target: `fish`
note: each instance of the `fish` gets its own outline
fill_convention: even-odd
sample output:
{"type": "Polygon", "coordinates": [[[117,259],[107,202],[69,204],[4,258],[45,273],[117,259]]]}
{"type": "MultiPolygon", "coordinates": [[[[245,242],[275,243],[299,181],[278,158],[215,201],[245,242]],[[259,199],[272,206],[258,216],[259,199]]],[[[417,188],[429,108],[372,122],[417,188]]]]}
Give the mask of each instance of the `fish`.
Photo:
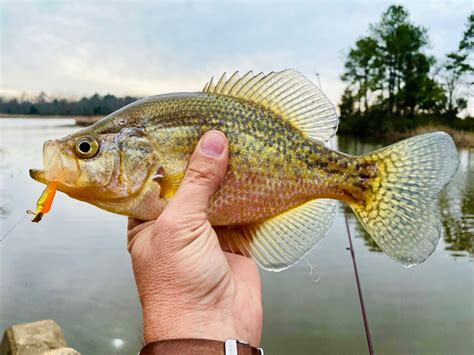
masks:
{"type": "Polygon", "coordinates": [[[222,131],[229,140],[229,165],[223,182],[211,199],[207,214],[223,248],[252,258],[265,270],[281,271],[297,263],[327,235],[334,218],[338,199],[349,205],[362,225],[382,250],[391,258],[405,266],[413,266],[425,261],[434,251],[441,234],[441,228],[438,195],[454,176],[459,163],[456,147],[448,134],[441,132],[429,133],[410,138],[365,155],[351,156],[328,147],[328,141],[337,133],[338,117],[335,107],[315,84],[298,71],[288,69],[266,74],[249,72],[242,76],[237,72],[227,78],[225,72],[216,83],[211,79],[201,92],[163,94],[142,99],[123,107],[92,125],[60,139],[45,141],[43,149],[44,170],[33,169],[29,172],[33,179],[46,184],[56,183],[55,188],[75,199],[89,203],[108,211],[146,221],[156,219],[176,192],[184,175],[193,150],[204,133],[213,129],[222,131]]]}

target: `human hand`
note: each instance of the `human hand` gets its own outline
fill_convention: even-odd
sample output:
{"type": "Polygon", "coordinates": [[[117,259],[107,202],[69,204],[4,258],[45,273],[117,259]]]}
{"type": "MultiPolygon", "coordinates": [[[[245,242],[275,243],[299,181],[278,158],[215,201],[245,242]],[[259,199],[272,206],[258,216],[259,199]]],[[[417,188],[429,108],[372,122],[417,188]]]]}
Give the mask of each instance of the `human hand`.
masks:
{"type": "Polygon", "coordinates": [[[144,332],[145,343],[166,339],[189,338],[198,338],[219,340],[236,339],[248,342],[251,346],[258,347],[261,337],[263,318],[260,276],[255,262],[246,257],[222,251],[216,234],[207,218],[206,212],[211,198],[224,178],[228,163],[228,146],[226,137],[219,131],[209,131],[202,137],[191,159],[185,176],[176,194],[156,221],[145,222],[129,219],[128,248],[131,255],[135,278],[143,310],[144,332]]]}

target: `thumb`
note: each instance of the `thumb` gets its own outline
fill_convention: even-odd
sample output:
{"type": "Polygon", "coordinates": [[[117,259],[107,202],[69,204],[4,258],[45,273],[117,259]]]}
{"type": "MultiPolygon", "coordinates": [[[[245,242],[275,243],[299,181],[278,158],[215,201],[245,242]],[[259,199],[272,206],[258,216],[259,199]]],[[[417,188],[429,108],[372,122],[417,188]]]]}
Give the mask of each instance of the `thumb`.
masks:
{"type": "Polygon", "coordinates": [[[220,131],[213,130],[206,133],[200,140],[190,160],[187,170],[179,188],[166,209],[169,214],[175,212],[183,217],[187,215],[196,216],[196,214],[202,214],[206,219],[206,212],[208,208],[210,199],[216,191],[223,180],[227,169],[228,161],[228,144],[226,136],[220,131]]]}

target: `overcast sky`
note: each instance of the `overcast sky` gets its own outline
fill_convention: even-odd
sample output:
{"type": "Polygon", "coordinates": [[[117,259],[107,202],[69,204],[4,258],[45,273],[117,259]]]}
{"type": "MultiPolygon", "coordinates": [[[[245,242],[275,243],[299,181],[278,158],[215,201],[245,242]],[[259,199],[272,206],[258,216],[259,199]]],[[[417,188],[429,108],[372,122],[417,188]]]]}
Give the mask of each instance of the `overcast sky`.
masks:
{"type": "MultiPolygon", "coordinates": [[[[338,102],[344,85],[339,78],[342,71],[344,54],[358,37],[367,33],[369,24],[377,21],[392,1],[348,1],[278,2],[263,1],[219,2],[94,1],[49,1],[7,2],[0,0],[0,76],[0,94],[37,93],[44,90],[48,95],[76,97],[93,93],[142,96],[168,92],[201,90],[210,76],[237,70],[244,72],[249,70],[269,72],[293,67],[316,81],[315,72],[320,73],[322,88],[334,102],[338,102]]],[[[408,8],[414,22],[428,28],[431,41],[429,52],[439,57],[456,49],[462,35],[468,15],[473,9],[473,1],[398,1],[408,8]]]]}

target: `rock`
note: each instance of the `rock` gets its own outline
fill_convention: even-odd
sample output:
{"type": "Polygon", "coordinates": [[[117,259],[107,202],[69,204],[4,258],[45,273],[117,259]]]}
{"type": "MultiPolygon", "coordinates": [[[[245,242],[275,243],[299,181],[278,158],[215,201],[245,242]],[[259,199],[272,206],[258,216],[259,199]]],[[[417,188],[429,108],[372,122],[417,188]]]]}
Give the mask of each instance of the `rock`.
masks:
{"type": "Polygon", "coordinates": [[[41,353],[44,355],[79,355],[81,354],[72,348],[67,347],[63,347],[61,348],[60,348],[48,351],[41,353]]]}
{"type": "Polygon", "coordinates": [[[5,331],[0,350],[1,355],[35,355],[42,354],[59,355],[80,354],[76,351],[68,347],[61,328],[57,323],[52,320],[43,320],[35,322],[16,325],[9,328],[5,331]]]}

